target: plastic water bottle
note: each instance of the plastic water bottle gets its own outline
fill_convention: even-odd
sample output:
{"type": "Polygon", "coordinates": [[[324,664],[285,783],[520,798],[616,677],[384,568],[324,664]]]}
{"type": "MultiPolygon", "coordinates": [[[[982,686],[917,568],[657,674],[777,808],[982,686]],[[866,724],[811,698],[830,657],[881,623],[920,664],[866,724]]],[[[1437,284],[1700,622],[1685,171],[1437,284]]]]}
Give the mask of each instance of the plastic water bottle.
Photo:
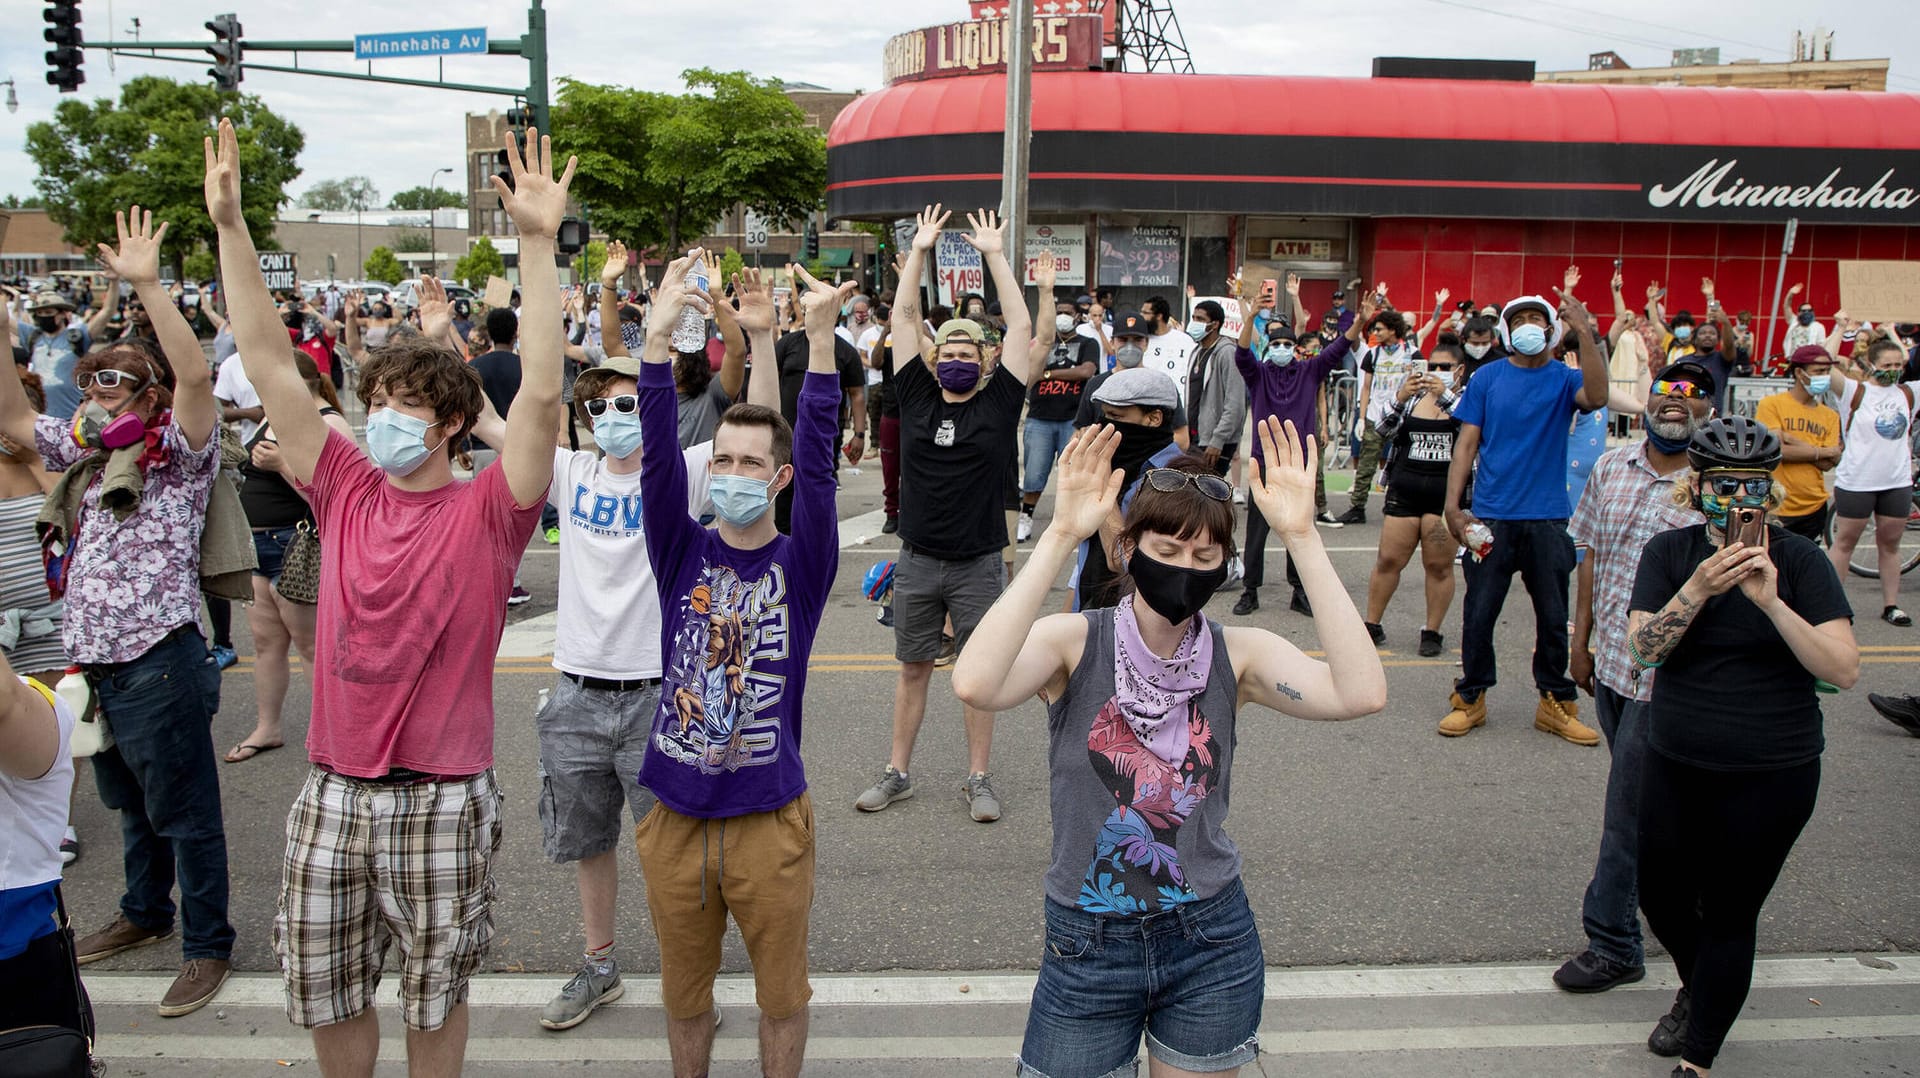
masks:
{"type": "Polygon", "coordinates": [[[1476,561],[1483,560],[1491,551],[1494,544],[1494,534],[1484,523],[1477,521],[1466,529],[1465,535],[1467,548],[1476,561]]]}
{"type": "Polygon", "coordinates": [[[92,756],[112,745],[111,738],[95,707],[91,687],[78,666],[70,666],[55,688],[55,695],[64,702],[78,719],[70,743],[70,755],[77,757],[92,756]]]}
{"type": "Polygon", "coordinates": [[[547,688],[540,688],[534,714],[537,717],[546,710],[549,703],[550,695],[550,690],[547,688]]]}

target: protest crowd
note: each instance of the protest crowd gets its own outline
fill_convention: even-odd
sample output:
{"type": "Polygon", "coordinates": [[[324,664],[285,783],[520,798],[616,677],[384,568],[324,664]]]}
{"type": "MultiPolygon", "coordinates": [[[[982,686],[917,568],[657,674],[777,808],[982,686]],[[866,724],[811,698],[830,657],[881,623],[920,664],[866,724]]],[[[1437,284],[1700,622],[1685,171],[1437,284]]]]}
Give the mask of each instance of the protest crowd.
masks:
{"type": "MultiPolygon", "coordinates": [[[[624,993],[614,930],[620,841],[631,827],[660,956],[661,995],[676,1076],[706,1075],[718,1019],[713,988],[730,917],[752,961],[762,1073],[798,1075],[807,1043],[816,799],[876,814],[920,791],[914,748],[945,665],[965,717],[967,814],[984,825],[1004,816],[992,772],[995,716],[1037,698],[1046,706],[1053,859],[1032,871],[1045,894],[1045,941],[1016,1073],[1049,1078],[1134,1074],[1143,1035],[1154,1074],[1232,1073],[1257,1058],[1266,962],[1226,820],[1243,710],[1321,721],[1418,714],[1446,739],[1522,714],[1499,689],[1494,634],[1517,577],[1532,607],[1534,728],[1610,758],[1596,863],[1580,915],[1589,944],[1553,975],[1566,992],[1599,992],[1646,976],[1641,914],[1684,984],[1647,1042],[1681,1074],[1708,1074],[1748,995],[1761,907],[1818,800],[1823,695],[1854,687],[1861,665],[1842,581],[1868,534],[1879,561],[1880,619],[1902,628],[1900,545],[1914,513],[1915,325],[1869,325],[1801,303],[1774,356],[1766,327],[1702,280],[1706,311],[1667,311],[1661,284],[1614,274],[1596,311],[1570,269],[1553,293],[1394,304],[1388,283],[1349,282],[1325,312],[1305,309],[1297,279],[1225,281],[1219,298],[1063,293],[1044,257],[1029,296],[992,210],[965,215],[993,291],[931,306],[917,285],[951,212],[922,211],[889,290],[746,269],[729,279],[697,248],[623,291],[636,260],[615,243],[596,290],[562,289],[553,254],[574,168],[531,131],[496,187],[521,238],[513,302],[483,310],[423,278],[409,307],[349,292],[270,295],[241,211],[237,136],[224,120],[206,147],[206,211],[218,235],[220,278],[190,306],[160,282],[161,220],[130,206],[101,254],[110,294],[25,293],[0,310],[17,361],[0,380],[0,646],[0,1029],[40,1024],[92,1032],[80,966],[179,936],[181,966],[157,1013],[184,1016],[219,998],[233,952],[228,859],[219,770],[286,746],[292,657],[312,674],[304,782],[289,800],[273,937],[291,1023],[310,1032],[323,1075],[372,1075],[380,1043],[373,989],[396,972],[412,1074],[459,1074],[468,1035],[467,990],[489,949],[505,811],[494,775],[494,661],[530,541],[559,547],[555,679],[537,718],[542,851],[576,876],[582,962],[536,1020],[565,1031],[624,993]],[[899,660],[890,738],[865,790],[813,790],[802,749],[811,653],[830,595],[873,599],[899,660]],[[66,909],[56,885],[81,846],[68,812],[85,772],[120,821],[126,888],[117,913],[66,909]],[[1459,676],[1416,699],[1388,700],[1384,617],[1417,555],[1422,657],[1458,643],[1459,676]],[[878,455],[895,557],[841,582],[837,469],[878,455]],[[256,725],[231,748],[212,739],[237,602],[251,634],[256,725]],[[1272,542],[1283,550],[1288,613],[1310,622],[1322,659],[1255,623],[1272,542]],[[1366,580],[1338,574],[1322,535],[1381,515],[1378,553],[1366,580]],[[1770,379],[1751,415],[1734,406],[1735,380],[1770,379]]],[[[1880,712],[1920,737],[1920,697],[1873,696],[1880,712]]]]}

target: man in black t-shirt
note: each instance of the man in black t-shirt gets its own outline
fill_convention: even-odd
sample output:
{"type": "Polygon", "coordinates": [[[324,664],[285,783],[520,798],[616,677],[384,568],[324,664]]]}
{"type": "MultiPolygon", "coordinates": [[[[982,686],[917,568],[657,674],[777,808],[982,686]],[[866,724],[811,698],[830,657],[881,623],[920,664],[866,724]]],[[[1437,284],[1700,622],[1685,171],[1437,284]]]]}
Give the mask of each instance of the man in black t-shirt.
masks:
{"type": "Polygon", "coordinates": [[[1031,537],[1034,513],[1056,459],[1071,438],[1085,385],[1097,372],[1102,351],[1098,340],[1076,334],[1074,317],[1056,313],[1051,342],[1043,328],[1040,344],[1047,348],[1043,368],[1028,390],[1028,411],[1024,429],[1025,468],[1022,484],[1022,501],[1017,528],[1017,542],[1025,542],[1031,537]]]}
{"type": "MultiPolygon", "coordinates": [[[[854,430],[845,451],[849,459],[857,463],[865,449],[868,437],[864,371],[857,348],[837,334],[834,343],[836,365],[842,394],[840,421],[843,430],[851,418],[854,430]]],[[[808,367],[808,342],[805,330],[795,330],[776,340],[774,352],[780,383],[781,412],[790,425],[795,422],[799,397],[808,367]]],[[[775,519],[777,530],[788,533],[793,489],[789,483],[775,497],[775,519]]],[[[842,455],[835,453],[836,475],[842,455]]]]}
{"type": "MultiPolygon", "coordinates": [[[[892,311],[893,386],[900,414],[902,484],[898,534],[902,542],[893,584],[896,656],[902,662],[897,683],[889,763],[879,781],[856,800],[858,809],[875,812],[914,793],[908,770],[914,743],[925,715],[928,686],[937,659],[958,649],[1005,586],[1000,551],[1007,543],[1001,477],[1011,465],[1031,365],[1031,318],[1004,250],[1004,228],[993,211],[981,211],[965,240],[983,254],[1007,316],[1005,362],[995,371],[983,328],[967,318],[946,320],[927,348],[917,290],[904,289],[892,311]],[[943,640],[947,619],[952,619],[952,641],[943,640]]],[[[962,789],[976,821],[998,820],[1001,810],[987,774],[994,713],[965,708],[970,774],[962,789]]],[[[922,213],[900,280],[917,282],[948,215],[931,206],[922,213]]]]}

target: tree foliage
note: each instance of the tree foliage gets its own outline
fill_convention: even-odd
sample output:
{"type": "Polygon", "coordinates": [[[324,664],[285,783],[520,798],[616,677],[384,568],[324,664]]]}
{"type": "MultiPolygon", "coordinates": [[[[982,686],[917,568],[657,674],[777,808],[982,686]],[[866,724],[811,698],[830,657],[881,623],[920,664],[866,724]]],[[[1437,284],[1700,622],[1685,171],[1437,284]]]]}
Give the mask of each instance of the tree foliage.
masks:
{"type": "Polygon", "coordinates": [[[743,203],[779,223],[793,222],[819,205],[826,179],[824,133],[807,125],[804,113],[781,90],[777,80],[759,80],[746,73],[696,68],[683,73],[690,93],[675,95],[563,79],[552,120],[555,155],[572,154],[580,159],[571,192],[588,208],[595,226],[632,246],[680,249],[684,240],[698,237],[736,203],[743,203]]]}
{"type": "Polygon", "coordinates": [[[300,174],[296,160],[305,143],[303,133],[252,95],[223,93],[209,86],[141,75],[124,83],[118,104],[108,98],[60,100],[52,119],[27,128],[26,148],[40,172],[33,182],[52,219],[64,227],[66,241],[84,249],[116,237],[114,213],[136,203],[171,223],[162,252],[165,262],[177,270],[188,253],[213,241],[215,232],[204,206],[204,136],[211,135],[220,116],[232,116],[238,129],[243,184],[241,193],[245,222],[263,250],[271,245],[275,215],[286,198],[286,185],[300,174]]]}
{"type": "Polygon", "coordinates": [[[468,204],[465,195],[460,192],[442,188],[418,186],[398,192],[391,197],[388,204],[395,209],[414,211],[423,211],[446,208],[463,208],[468,204]]]}
{"type": "Polygon", "coordinates": [[[396,233],[392,247],[396,252],[405,253],[433,252],[434,246],[430,232],[410,229],[396,233]]]}
{"type": "Polygon", "coordinates": [[[332,212],[368,209],[378,205],[379,193],[372,181],[363,175],[343,178],[323,180],[315,184],[299,200],[305,207],[332,212]]]}
{"type": "Polygon", "coordinates": [[[199,282],[214,279],[218,272],[217,258],[209,249],[202,247],[185,256],[182,267],[183,279],[199,282]]]}
{"type": "Polygon", "coordinates": [[[11,209],[28,208],[26,209],[44,208],[44,200],[37,196],[23,198],[18,195],[10,194],[0,201],[0,208],[11,209]]]}
{"type": "MultiPolygon", "coordinates": [[[[487,237],[482,236],[475,241],[468,253],[460,258],[454,268],[452,277],[477,291],[484,290],[489,276],[504,277],[506,270],[503,258],[487,237]]],[[[604,260],[604,246],[600,257],[604,260]]]]}
{"type": "Polygon", "coordinates": [[[408,276],[405,268],[395,256],[393,251],[385,246],[377,246],[369,254],[363,267],[364,279],[383,282],[391,285],[396,284],[408,276]]]}
{"type": "Polygon", "coordinates": [[[607,257],[607,245],[604,241],[592,240],[572,262],[576,280],[582,283],[596,282],[607,257]]]}

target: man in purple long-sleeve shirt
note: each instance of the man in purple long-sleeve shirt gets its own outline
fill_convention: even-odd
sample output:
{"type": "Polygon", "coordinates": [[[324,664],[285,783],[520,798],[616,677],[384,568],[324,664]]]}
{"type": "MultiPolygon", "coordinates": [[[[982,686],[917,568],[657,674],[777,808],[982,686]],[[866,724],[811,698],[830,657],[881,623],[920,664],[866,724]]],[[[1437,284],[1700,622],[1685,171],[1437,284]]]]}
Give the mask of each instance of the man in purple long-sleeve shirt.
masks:
{"type": "MultiPolygon", "coordinates": [[[[1252,414],[1256,421],[1271,415],[1281,421],[1292,420],[1303,437],[1316,433],[1318,403],[1329,376],[1340,367],[1353,342],[1355,323],[1350,321],[1346,331],[1310,358],[1295,359],[1296,330],[1278,322],[1268,326],[1268,347],[1263,359],[1250,350],[1252,319],[1247,320],[1234,360],[1250,391],[1252,414]]],[[[1264,580],[1264,548],[1270,529],[1262,513],[1248,512],[1244,550],[1244,589],[1232,610],[1235,615],[1246,616],[1259,608],[1258,591],[1264,580]]],[[[1311,616],[1311,609],[1290,557],[1286,564],[1286,578],[1293,590],[1290,609],[1311,616]]],[[[1248,282],[1242,281],[1243,303],[1250,308],[1255,301],[1248,282]]],[[[1252,449],[1256,468],[1262,466],[1261,448],[1256,438],[1252,449]]]]}
{"type": "Polygon", "coordinates": [[[706,1073],[713,1040],[713,987],[729,912],[741,931],[755,975],[763,1074],[783,1078],[800,1073],[808,1024],[807,938],[815,859],[813,812],[799,750],[809,653],[839,561],[833,466],[840,394],[834,356],[834,319],[854,285],[836,291],[794,268],[809,289],[803,298],[810,356],[792,430],[775,408],[738,404],[722,415],[714,436],[710,489],[718,530],[704,529],[686,513],[686,468],[679,448],[670,333],[689,295],[684,274],[698,252],[671,265],[659,290],[636,397],[642,432],[642,515],[662,608],[663,685],[640,781],[660,799],[635,831],[662,960],[662,994],[675,1073],[706,1073]],[[794,491],[790,536],[777,531],[771,509],[773,494],[790,484],[794,491]]]}

